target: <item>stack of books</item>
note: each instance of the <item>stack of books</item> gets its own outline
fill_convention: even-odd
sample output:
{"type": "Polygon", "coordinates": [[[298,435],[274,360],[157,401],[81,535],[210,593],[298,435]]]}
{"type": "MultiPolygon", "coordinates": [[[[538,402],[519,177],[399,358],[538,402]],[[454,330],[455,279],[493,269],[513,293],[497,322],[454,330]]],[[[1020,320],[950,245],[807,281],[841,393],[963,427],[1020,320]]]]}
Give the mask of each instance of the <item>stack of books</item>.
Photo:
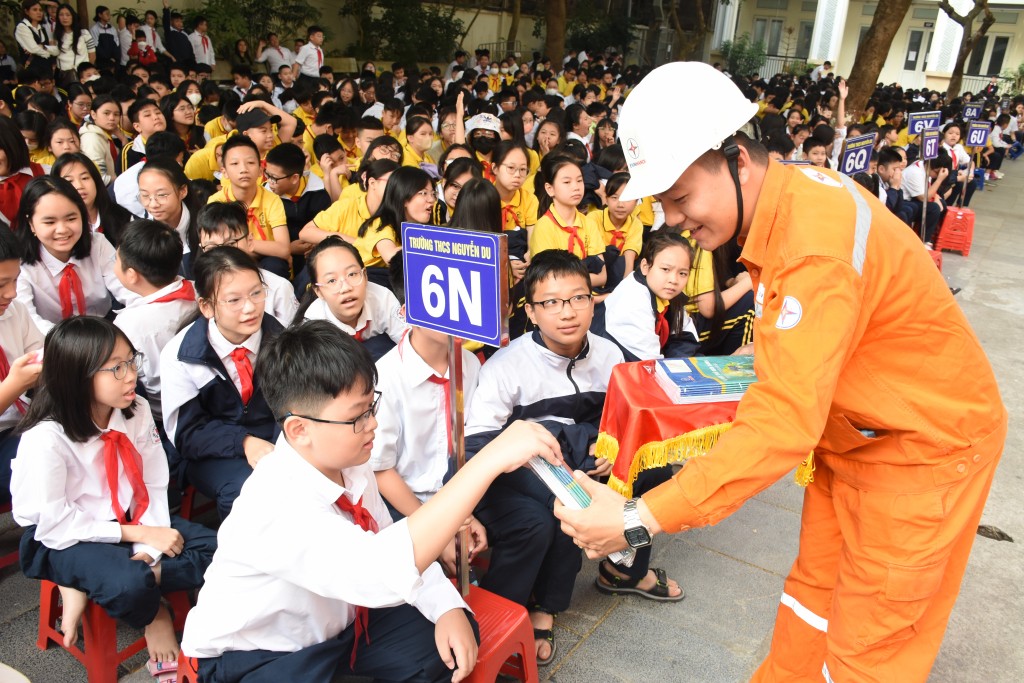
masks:
{"type": "Polygon", "coordinates": [[[678,359],[663,359],[655,362],[655,378],[666,394],[675,404],[738,401],[749,386],[758,380],[754,371],[754,357],[750,355],[715,357],[698,357],[678,359]]]}

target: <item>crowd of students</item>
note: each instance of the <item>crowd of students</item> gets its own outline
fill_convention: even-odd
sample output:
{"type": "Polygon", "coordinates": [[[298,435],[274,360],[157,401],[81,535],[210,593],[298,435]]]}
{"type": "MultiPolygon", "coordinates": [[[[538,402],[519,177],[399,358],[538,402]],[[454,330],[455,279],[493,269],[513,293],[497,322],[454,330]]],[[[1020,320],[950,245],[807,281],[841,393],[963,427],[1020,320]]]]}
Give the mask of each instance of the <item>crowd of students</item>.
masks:
{"type": "MultiPolygon", "coordinates": [[[[644,73],[615,54],[571,53],[557,65],[537,54],[530,63],[459,52],[446,70],[363,67],[357,78],[337,78],[323,62],[323,31],[313,25],[296,56],[270,34],[253,57],[238,43],[231,88],[212,82],[197,45],[213,53],[202,22],[189,37],[165,3],[163,43],[152,12],[106,56],[117,36],[105,7],[81,42],[89,57],[71,65],[59,29],[51,41],[39,0],[24,0],[21,62],[0,99],[0,213],[11,229],[0,229],[0,474],[24,533],[20,557],[25,574],[61,585],[65,644],[73,644],[87,597],[145,632],[152,662],[173,662],[179,647],[161,592],[201,588],[182,643],[206,681],[317,679],[345,670],[393,681],[462,679],[476,661],[476,625],[441,570],[454,570],[456,531],[470,529],[470,557],[491,550],[481,586],[528,607],[541,665],[555,657],[554,616],[569,607],[582,555],[552,516],[552,492],[518,465],[537,453],[600,479],[612,468],[594,449],[609,378],[616,363],[672,356],[752,353],[755,300],[735,243],[708,254],[663,220],[657,201],[622,201],[631,142],[616,139],[618,107],[644,73]],[[508,237],[511,344],[503,349],[466,345],[463,355],[468,465],[456,475],[450,465],[448,348],[445,336],[405,324],[401,249],[403,221],[504,233],[508,237]],[[172,515],[175,492],[191,486],[217,503],[220,534],[172,515]]],[[[878,172],[864,179],[896,213],[920,200],[944,207],[956,190],[943,184],[952,153],[968,175],[974,162],[948,125],[932,188],[914,184],[914,140],[906,136],[906,111],[930,106],[928,94],[881,87],[861,123],[845,124],[845,85],[828,74],[815,79],[737,79],[761,107],[748,129],[777,157],[833,166],[844,137],[878,130],[878,172]]],[[[651,563],[648,547],[628,566],[601,562],[597,590],[663,601],[682,600],[680,585],[651,563]]],[[[995,174],[1003,150],[1020,143],[1023,103],[1014,117],[996,114],[997,139],[979,163],[995,174]]],[[[669,478],[665,467],[643,473],[635,486],[639,494],[669,478]]],[[[73,9],[62,4],[52,16],[61,25],[78,25],[73,9]]],[[[959,102],[950,102],[943,116],[955,119],[959,102]]]]}

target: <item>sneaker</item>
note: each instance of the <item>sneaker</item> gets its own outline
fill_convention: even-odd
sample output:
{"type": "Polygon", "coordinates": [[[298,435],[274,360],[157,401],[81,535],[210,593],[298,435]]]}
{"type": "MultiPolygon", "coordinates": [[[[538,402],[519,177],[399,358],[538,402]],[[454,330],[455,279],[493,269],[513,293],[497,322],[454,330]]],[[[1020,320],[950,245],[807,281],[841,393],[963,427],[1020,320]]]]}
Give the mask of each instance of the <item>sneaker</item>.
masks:
{"type": "Polygon", "coordinates": [[[1005,174],[1000,171],[997,170],[992,172],[993,177],[998,180],[1004,178],[1005,174]]]}

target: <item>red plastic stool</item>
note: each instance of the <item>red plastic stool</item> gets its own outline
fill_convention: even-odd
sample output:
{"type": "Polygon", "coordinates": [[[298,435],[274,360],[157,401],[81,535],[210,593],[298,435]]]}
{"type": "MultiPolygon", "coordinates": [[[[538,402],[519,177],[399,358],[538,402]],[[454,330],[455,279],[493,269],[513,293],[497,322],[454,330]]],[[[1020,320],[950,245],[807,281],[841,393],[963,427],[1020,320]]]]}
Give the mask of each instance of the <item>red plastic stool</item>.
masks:
{"type": "Polygon", "coordinates": [[[942,268],[942,263],[943,259],[941,250],[936,249],[928,250],[931,257],[934,263],[940,272],[941,274],[942,268]]]}
{"type": "Polygon", "coordinates": [[[199,680],[197,667],[198,665],[196,658],[188,657],[181,651],[178,658],[177,679],[177,683],[198,683],[199,680]]]}
{"type": "MultiPolygon", "coordinates": [[[[90,600],[83,615],[82,626],[84,637],[84,651],[77,644],[67,650],[85,667],[88,683],[117,683],[117,668],[120,663],[141,651],[145,646],[145,640],[143,636],[120,651],[117,647],[117,623],[99,605],[90,600]]],[[[63,634],[57,630],[56,623],[60,613],[58,586],[53,582],[42,580],[40,590],[39,631],[37,646],[42,650],[46,650],[50,640],[63,647],[63,634]]],[[[176,592],[166,596],[171,604],[176,632],[183,630],[186,616],[191,606],[191,600],[186,592],[176,592]]]]}
{"type": "MultiPolygon", "coordinates": [[[[19,559],[19,552],[17,549],[0,557],[0,569],[2,569],[17,563],[19,559]]],[[[11,512],[12,508],[11,503],[6,503],[1,505],[0,506],[0,514],[5,514],[11,512]]]]}
{"type": "Polygon", "coordinates": [[[475,586],[471,586],[467,602],[473,611],[479,626],[481,640],[476,667],[467,679],[467,683],[494,683],[499,673],[516,678],[525,683],[537,683],[539,678],[532,624],[525,607],[475,586]]]}
{"type": "Polygon", "coordinates": [[[194,515],[202,514],[214,508],[215,502],[209,501],[195,508],[195,498],[198,492],[194,486],[187,485],[182,493],[181,504],[179,516],[186,520],[191,521],[194,515]]]}

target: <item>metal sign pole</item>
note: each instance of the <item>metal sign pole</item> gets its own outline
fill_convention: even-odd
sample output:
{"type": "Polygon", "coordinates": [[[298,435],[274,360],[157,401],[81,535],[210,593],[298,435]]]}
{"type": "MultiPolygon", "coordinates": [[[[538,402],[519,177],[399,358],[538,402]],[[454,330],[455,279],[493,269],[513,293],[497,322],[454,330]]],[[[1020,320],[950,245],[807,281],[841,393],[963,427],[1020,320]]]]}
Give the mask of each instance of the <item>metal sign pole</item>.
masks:
{"type": "MultiPolygon", "coordinates": [[[[464,402],[463,383],[462,340],[449,335],[449,396],[450,404],[452,451],[451,457],[455,457],[456,471],[462,470],[466,462],[464,431],[464,402]]],[[[467,528],[458,533],[456,544],[458,575],[458,586],[462,597],[468,597],[470,588],[469,571],[469,561],[470,535],[467,528]]]]}
{"type": "Polygon", "coordinates": [[[922,206],[922,210],[920,230],[920,235],[923,242],[927,241],[926,238],[926,233],[927,208],[930,201],[929,181],[930,175],[930,160],[924,160],[924,170],[925,190],[924,201],[922,206]]]}

